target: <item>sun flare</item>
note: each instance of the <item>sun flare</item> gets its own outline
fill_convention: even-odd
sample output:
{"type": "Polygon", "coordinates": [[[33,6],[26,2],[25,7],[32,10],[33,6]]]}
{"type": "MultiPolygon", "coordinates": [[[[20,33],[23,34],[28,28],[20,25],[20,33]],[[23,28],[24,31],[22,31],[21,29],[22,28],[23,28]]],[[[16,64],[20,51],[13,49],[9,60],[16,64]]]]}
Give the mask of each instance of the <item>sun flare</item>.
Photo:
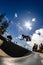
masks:
{"type": "Polygon", "coordinates": [[[32,25],[29,21],[24,23],[25,28],[31,30],[32,29],[32,25]]]}

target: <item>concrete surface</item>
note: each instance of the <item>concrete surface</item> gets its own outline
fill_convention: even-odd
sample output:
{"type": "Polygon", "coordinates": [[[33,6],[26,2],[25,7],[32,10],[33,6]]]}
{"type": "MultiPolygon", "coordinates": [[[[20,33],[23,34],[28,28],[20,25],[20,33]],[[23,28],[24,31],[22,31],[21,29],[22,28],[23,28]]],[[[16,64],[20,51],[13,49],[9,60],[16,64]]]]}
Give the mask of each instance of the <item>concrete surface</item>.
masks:
{"type": "Polygon", "coordinates": [[[34,53],[32,54],[27,56],[16,58],[8,57],[10,58],[6,57],[0,57],[0,64],[3,65],[43,65],[43,54],[39,53],[34,53]],[[42,56],[42,57],[41,58],[41,56],[42,56]]]}

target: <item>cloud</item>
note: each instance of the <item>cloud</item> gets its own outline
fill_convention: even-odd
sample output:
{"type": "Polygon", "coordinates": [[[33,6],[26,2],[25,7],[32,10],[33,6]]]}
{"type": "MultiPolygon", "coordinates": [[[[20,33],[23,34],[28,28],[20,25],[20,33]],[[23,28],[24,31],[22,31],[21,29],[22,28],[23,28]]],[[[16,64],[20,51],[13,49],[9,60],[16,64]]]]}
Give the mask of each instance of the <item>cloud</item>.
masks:
{"type": "Polygon", "coordinates": [[[41,29],[36,30],[34,34],[32,36],[32,41],[33,43],[37,43],[38,44],[43,43],[43,28],[39,28],[41,29]]]}
{"type": "Polygon", "coordinates": [[[40,33],[42,37],[43,35],[43,28],[40,29],[35,31],[37,34],[40,33]]]}
{"type": "Polygon", "coordinates": [[[18,16],[16,12],[14,16],[15,16],[16,19],[18,16]]]}
{"type": "Polygon", "coordinates": [[[32,22],[35,22],[36,20],[36,18],[32,18],[32,22]]]}
{"type": "Polygon", "coordinates": [[[23,37],[20,35],[17,37],[20,39],[23,37]]]}
{"type": "MultiPolygon", "coordinates": [[[[28,44],[32,47],[33,47],[34,43],[38,44],[39,46],[41,42],[43,45],[43,28],[39,28],[41,29],[36,30],[34,34],[33,32],[33,35],[31,37],[31,41],[28,41],[27,44],[28,44]],[[41,35],[38,34],[39,32],[40,34],[41,35]]],[[[32,49],[32,48],[31,48],[31,49],[32,49]]]]}

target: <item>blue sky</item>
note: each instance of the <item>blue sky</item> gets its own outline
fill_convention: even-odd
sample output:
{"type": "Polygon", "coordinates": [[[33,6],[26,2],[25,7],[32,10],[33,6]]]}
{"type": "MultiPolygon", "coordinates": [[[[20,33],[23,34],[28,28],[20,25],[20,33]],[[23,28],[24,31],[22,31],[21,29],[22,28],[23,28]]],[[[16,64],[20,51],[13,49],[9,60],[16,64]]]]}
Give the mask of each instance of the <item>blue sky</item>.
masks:
{"type": "Polygon", "coordinates": [[[12,23],[11,21],[10,25],[7,30],[7,33],[12,35],[12,37],[16,40],[14,41],[22,42],[16,37],[18,37],[23,34],[25,34],[31,36],[35,33],[35,31],[41,28],[43,28],[43,0],[0,0],[0,13],[6,13],[6,17],[10,20],[12,20],[12,23]]]}

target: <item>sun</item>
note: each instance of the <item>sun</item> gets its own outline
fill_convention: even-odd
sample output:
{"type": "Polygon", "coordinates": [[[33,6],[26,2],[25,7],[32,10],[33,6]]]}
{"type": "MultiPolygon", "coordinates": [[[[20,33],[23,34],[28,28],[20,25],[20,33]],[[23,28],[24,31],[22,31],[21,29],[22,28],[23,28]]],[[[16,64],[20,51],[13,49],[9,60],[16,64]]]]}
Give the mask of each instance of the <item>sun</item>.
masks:
{"type": "Polygon", "coordinates": [[[32,28],[32,24],[28,21],[24,23],[24,27],[27,29],[31,30],[32,28]]]}

